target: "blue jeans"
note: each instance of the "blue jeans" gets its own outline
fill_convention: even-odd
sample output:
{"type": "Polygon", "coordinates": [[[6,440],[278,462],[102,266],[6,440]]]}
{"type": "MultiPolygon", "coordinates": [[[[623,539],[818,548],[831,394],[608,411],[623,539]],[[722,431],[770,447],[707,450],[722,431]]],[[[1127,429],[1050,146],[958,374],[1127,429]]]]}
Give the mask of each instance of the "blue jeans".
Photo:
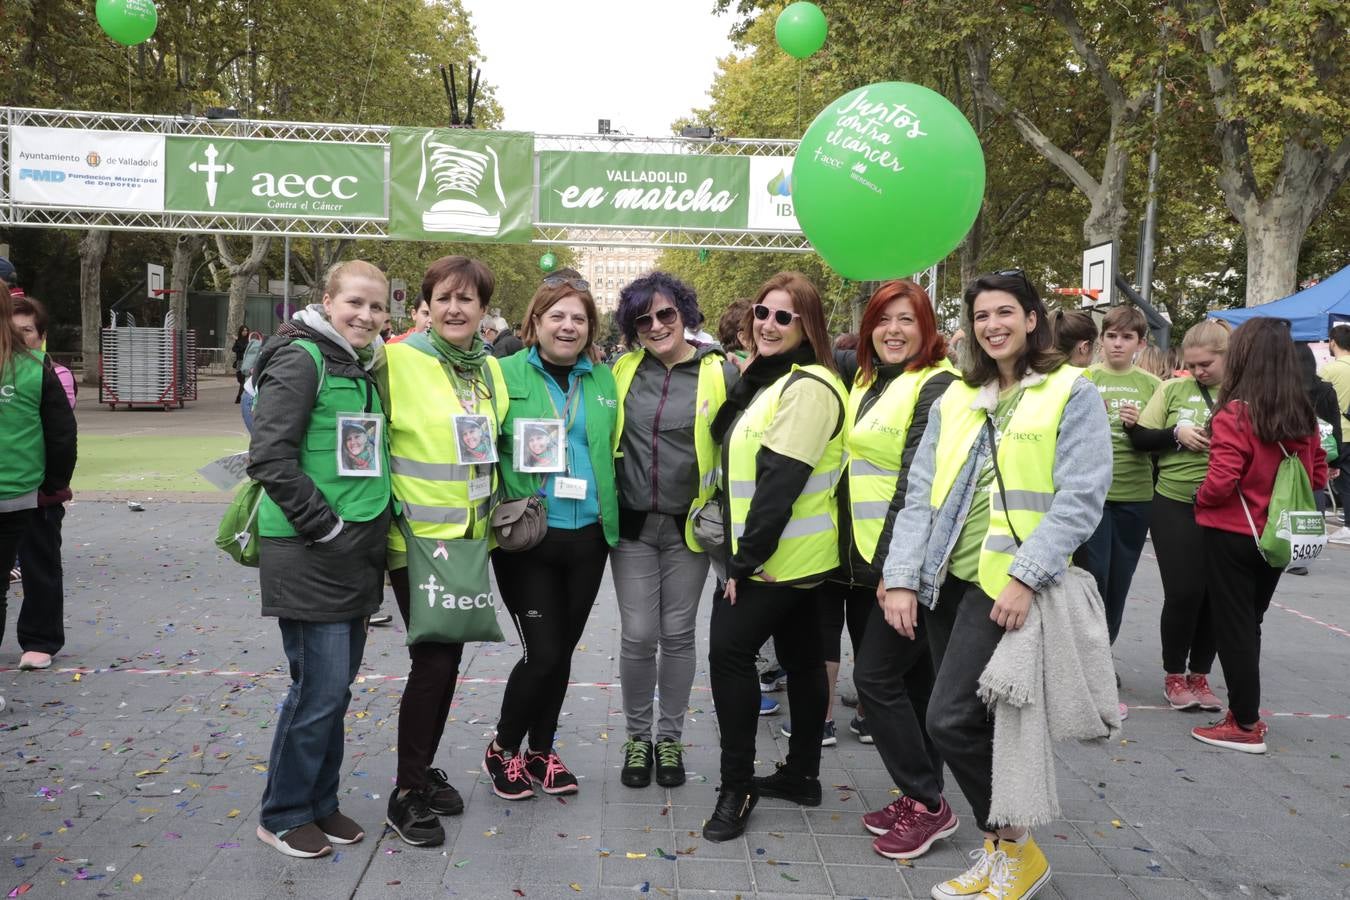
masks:
{"type": "Polygon", "coordinates": [[[282,618],[278,620],[292,680],[277,720],[269,761],[268,779],[262,799],[260,823],[271,832],[295,828],[328,816],[338,809],[337,793],[344,748],[344,717],[351,698],[349,688],[359,669],[366,641],[366,625],[364,617],[338,622],[311,622],[282,618]]]}
{"type": "Polygon", "coordinates": [[[1104,603],[1110,641],[1114,643],[1120,629],[1127,596],[1149,529],[1150,501],[1128,502],[1107,500],[1105,504],[1102,518],[1092,536],[1075,553],[1074,562],[1093,575],[1104,603]]]}

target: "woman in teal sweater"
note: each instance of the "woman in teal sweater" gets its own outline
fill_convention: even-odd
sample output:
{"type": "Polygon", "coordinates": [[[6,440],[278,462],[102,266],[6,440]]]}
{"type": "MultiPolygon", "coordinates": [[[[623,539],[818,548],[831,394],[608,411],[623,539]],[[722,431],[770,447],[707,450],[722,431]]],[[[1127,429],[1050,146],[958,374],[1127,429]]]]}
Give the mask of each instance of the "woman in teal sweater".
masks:
{"type": "Polygon", "coordinates": [[[587,283],[570,268],[547,276],[531,300],[521,336],[527,347],[501,362],[511,405],[500,432],[500,470],[505,499],[538,496],[546,507],[548,530],[542,542],[530,550],[514,553],[494,549],[492,561],[502,599],[517,629],[525,652],[507,682],[496,737],[486,749],[483,767],[499,797],[516,800],[533,796],[536,784],[548,794],[576,793],[579,783],[554,751],[553,740],[570,673],[571,659],[597,595],[610,547],[618,541],[618,508],[611,448],[617,417],[617,393],[611,371],[588,357],[599,315],[587,283]],[[557,460],[558,471],[539,471],[526,438],[542,430],[559,440],[561,453],[540,454],[557,460]],[[528,748],[522,756],[519,746],[528,736],[528,748]]]}

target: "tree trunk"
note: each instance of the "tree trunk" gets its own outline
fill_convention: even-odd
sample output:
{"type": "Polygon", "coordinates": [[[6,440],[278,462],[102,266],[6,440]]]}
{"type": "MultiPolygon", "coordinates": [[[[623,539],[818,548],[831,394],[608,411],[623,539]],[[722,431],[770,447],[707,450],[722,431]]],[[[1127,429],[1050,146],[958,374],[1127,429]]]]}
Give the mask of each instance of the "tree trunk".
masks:
{"type": "Polygon", "coordinates": [[[249,255],[241,260],[235,258],[224,235],[216,235],[216,243],[219,254],[230,275],[229,297],[225,341],[232,341],[240,326],[244,323],[248,284],[250,278],[258,272],[269,248],[272,239],[270,235],[256,235],[251,238],[251,245],[249,255]]]}
{"type": "Polygon", "coordinates": [[[171,302],[170,306],[177,329],[185,331],[188,327],[188,303],[187,292],[191,275],[193,259],[203,246],[205,236],[194,234],[179,234],[176,240],[172,259],[170,276],[171,302]]]}
{"type": "Polygon", "coordinates": [[[1297,267],[1300,249],[1308,225],[1301,217],[1281,217],[1258,216],[1243,223],[1247,245],[1247,281],[1246,292],[1247,306],[1254,306],[1289,296],[1297,290],[1297,267]]]}
{"type": "Polygon", "coordinates": [[[110,231],[101,229],[90,229],[79,242],[81,315],[82,333],[81,347],[83,358],[83,382],[87,385],[97,386],[99,382],[100,337],[102,324],[101,285],[101,268],[109,246],[110,231]]]}

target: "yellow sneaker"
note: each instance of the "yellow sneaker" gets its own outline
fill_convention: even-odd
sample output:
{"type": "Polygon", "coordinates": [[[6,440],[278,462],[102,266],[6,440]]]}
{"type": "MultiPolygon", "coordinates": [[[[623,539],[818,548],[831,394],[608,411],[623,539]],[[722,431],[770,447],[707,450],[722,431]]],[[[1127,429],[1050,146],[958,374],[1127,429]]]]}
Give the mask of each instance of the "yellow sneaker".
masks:
{"type": "Polygon", "coordinates": [[[980,900],[1025,900],[1032,897],[1048,882],[1051,872],[1047,859],[1029,833],[1021,842],[999,840],[989,878],[989,885],[979,896],[980,900]]]}
{"type": "Polygon", "coordinates": [[[986,839],[982,849],[974,850],[969,854],[974,864],[965,872],[949,880],[934,886],[929,894],[934,900],[954,900],[954,898],[980,898],[990,883],[990,874],[996,858],[1003,855],[997,851],[993,841],[986,839]]]}

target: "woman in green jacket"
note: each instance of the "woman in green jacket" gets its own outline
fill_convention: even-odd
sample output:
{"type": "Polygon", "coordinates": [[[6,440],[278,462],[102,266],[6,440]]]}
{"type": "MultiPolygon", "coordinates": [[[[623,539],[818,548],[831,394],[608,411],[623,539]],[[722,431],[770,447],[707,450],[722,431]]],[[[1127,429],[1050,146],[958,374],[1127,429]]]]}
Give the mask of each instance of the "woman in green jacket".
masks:
{"type": "Polygon", "coordinates": [[[507,680],[496,737],[486,749],[483,766],[498,797],[515,800],[533,796],[535,784],[548,794],[576,793],[579,783],[554,751],[553,740],[570,673],[571,657],[596,599],[610,547],[618,541],[618,508],[612,450],[618,407],[614,378],[608,367],[592,363],[589,354],[599,317],[588,284],[574,270],[564,269],[546,277],[529,304],[521,337],[527,347],[500,362],[509,393],[509,410],[501,425],[499,464],[505,499],[538,496],[546,507],[548,530],[541,544],[522,552],[493,551],[492,561],[502,599],[519,633],[524,653],[507,680]],[[528,748],[522,756],[519,746],[528,736],[528,748]]]}

